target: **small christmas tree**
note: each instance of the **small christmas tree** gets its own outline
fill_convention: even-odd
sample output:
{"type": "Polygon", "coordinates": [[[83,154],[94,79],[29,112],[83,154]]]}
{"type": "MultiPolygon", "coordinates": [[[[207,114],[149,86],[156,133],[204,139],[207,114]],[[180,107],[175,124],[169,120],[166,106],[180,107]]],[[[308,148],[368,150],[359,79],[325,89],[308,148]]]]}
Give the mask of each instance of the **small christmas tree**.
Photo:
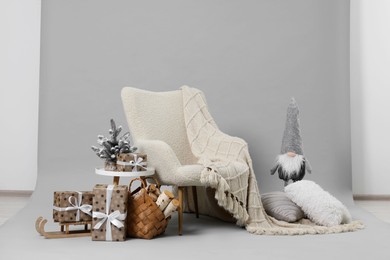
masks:
{"type": "Polygon", "coordinates": [[[111,118],[111,129],[109,129],[110,138],[105,137],[102,135],[98,135],[98,139],[97,142],[100,147],[94,146],[91,147],[98,157],[105,160],[105,166],[106,170],[116,170],[117,155],[121,153],[132,153],[136,151],[138,147],[131,146],[130,141],[130,133],[128,132],[123,135],[124,136],[119,137],[119,135],[122,130],[122,126],[116,127],[115,121],[111,118]]]}

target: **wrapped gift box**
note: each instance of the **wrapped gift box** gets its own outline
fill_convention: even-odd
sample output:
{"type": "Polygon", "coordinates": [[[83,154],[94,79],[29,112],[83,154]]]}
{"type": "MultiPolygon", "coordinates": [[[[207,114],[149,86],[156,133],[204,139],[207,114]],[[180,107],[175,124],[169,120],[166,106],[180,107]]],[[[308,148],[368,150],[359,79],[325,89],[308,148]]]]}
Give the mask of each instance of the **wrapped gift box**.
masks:
{"type": "Polygon", "coordinates": [[[122,153],[117,156],[117,171],[128,171],[126,172],[133,171],[145,171],[147,167],[147,155],[142,153],[122,153]]]}
{"type": "Polygon", "coordinates": [[[54,191],[53,214],[53,218],[55,222],[67,222],[88,221],[92,221],[92,211],[93,193],[84,191],[83,192],[75,191],[54,191]]]}
{"type": "Polygon", "coordinates": [[[93,197],[92,240],[97,241],[124,241],[126,238],[126,221],[127,211],[128,191],[128,187],[125,185],[118,185],[96,184],[93,190],[94,198],[93,197]]]}

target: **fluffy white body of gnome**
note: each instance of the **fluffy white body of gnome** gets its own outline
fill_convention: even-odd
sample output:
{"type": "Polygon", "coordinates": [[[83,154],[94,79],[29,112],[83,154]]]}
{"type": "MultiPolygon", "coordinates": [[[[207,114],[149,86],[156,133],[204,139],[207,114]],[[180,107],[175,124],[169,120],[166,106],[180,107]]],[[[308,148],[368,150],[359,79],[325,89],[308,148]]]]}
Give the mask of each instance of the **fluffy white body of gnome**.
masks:
{"type": "Polygon", "coordinates": [[[288,176],[288,178],[291,178],[292,175],[300,172],[302,165],[304,161],[304,156],[296,154],[294,157],[291,157],[286,154],[282,154],[277,157],[277,161],[278,165],[283,168],[283,170],[288,176]]]}
{"type": "Polygon", "coordinates": [[[290,184],[284,188],[285,192],[290,199],[301,208],[310,220],[317,224],[330,227],[337,225],[350,223],[352,220],[351,216],[347,208],[337,199],[328,192],[323,190],[319,185],[312,181],[302,180],[290,184]]]}

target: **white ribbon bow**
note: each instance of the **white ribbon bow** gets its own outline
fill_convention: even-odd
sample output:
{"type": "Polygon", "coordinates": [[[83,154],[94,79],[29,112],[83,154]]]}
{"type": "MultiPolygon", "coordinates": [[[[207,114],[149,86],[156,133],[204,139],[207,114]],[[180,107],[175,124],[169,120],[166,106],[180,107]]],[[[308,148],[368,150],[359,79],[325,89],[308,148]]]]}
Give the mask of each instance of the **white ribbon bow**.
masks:
{"type": "Polygon", "coordinates": [[[100,229],[104,222],[106,222],[106,241],[112,241],[112,235],[111,224],[112,224],[118,228],[120,228],[124,227],[123,221],[126,219],[127,213],[125,213],[121,214],[119,210],[117,210],[109,214],[109,212],[114,185],[109,185],[107,186],[106,195],[106,213],[97,212],[93,212],[93,218],[97,217],[95,218],[102,219],[92,228],[95,229],[100,229]]]}
{"type": "Polygon", "coordinates": [[[117,161],[117,164],[127,166],[133,166],[132,172],[136,172],[137,171],[137,167],[135,166],[138,166],[146,170],[147,163],[145,162],[143,162],[143,158],[142,157],[138,157],[135,153],[134,156],[134,160],[132,160],[128,162],[121,161],[117,161]]]}
{"type": "Polygon", "coordinates": [[[68,199],[69,204],[71,205],[70,207],[62,208],[54,206],[53,209],[59,211],[64,211],[77,210],[76,217],[76,221],[80,221],[80,211],[84,212],[86,214],[91,216],[92,206],[93,205],[85,204],[81,205],[82,201],[82,192],[77,191],[78,195],[78,200],[76,197],[72,196],[71,195],[68,199]],[[75,203],[72,202],[72,198],[74,198],[74,201],[75,203]]]}
{"type": "Polygon", "coordinates": [[[141,161],[143,161],[143,158],[142,157],[138,157],[137,159],[137,155],[134,155],[134,161],[130,161],[130,165],[133,166],[132,172],[133,170],[133,172],[137,171],[137,167],[135,166],[138,166],[144,169],[146,169],[146,163],[141,161]]]}

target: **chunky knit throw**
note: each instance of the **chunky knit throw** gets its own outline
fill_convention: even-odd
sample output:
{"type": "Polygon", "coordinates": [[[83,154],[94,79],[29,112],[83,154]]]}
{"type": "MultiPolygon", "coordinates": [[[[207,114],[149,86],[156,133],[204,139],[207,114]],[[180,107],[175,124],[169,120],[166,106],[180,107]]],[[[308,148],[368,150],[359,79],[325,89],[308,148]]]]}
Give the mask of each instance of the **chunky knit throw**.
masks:
{"type": "Polygon", "coordinates": [[[304,219],[300,223],[292,224],[274,219],[266,214],[263,207],[247,144],[244,140],[236,137],[232,137],[220,131],[208,110],[207,105],[200,90],[186,86],[182,87],[183,99],[184,115],[188,138],[192,152],[199,159],[199,163],[204,166],[201,176],[201,183],[206,186],[211,187],[215,189],[215,198],[220,206],[227,210],[235,219],[238,226],[245,226],[248,231],[255,234],[282,235],[314,234],[325,233],[334,233],[352,231],[362,228],[363,226],[360,222],[356,221],[347,224],[330,227],[320,226],[314,224],[308,220],[304,219]]]}

